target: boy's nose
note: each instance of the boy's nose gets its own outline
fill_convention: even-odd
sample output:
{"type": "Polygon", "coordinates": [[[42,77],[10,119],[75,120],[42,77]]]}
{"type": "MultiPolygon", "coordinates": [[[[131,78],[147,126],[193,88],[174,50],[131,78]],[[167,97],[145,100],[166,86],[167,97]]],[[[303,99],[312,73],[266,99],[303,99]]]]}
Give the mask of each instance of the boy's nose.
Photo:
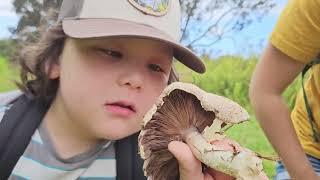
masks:
{"type": "Polygon", "coordinates": [[[126,71],[119,77],[118,81],[120,86],[126,86],[131,89],[141,89],[144,81],[144,75],[142,71],[143,70],[136,69],[132,67],[126,71]]]}

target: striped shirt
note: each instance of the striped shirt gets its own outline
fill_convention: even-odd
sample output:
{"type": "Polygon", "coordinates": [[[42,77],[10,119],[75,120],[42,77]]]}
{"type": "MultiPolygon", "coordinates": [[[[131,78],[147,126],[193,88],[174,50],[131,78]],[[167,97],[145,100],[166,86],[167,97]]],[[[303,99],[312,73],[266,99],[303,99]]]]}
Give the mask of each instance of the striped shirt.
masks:
{"type": "MultiPolygon", "coordinates": [[[[116,180],[116,164],[114,143],[111,141],[105,141],[97,145],[97,146],[86,152],[67,159],[61,158],[56,152],[46,130],[42,123],[32,136],[32,139],[21,157],[14,168],[9,180],[61,180],[72,180],[76,179],[83,180],[116,180]]],[[[9,109],[9,106],[0,103],[0,124],[5,111],[9,109]]]]}

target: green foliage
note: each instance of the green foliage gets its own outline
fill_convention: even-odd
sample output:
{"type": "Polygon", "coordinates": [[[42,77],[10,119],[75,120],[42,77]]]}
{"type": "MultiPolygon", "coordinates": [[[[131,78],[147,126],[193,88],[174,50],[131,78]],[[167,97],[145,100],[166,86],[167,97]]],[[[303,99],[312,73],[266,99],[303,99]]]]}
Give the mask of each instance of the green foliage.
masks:
{"type": "MultiPolygon", "coordinates": [[[[227,97],[235,101],[245,108],[250,112],[252,112],[252,108],[250,104],[248,94],[249,86],[252,74],[255,67],[258,61],[258,57],[252,57],[245,59],[240,57],[230,56],[225,56],[215,60],[211,60],[208,58],[203,58],[206,65],[207,72],[203,74],[199,74],[192,71],[188,69],[180,63],[176,63],[176,68],[179,73],[180,80],[184,82],[190,82],[195,84],[205,90],[212,93],[227,97]]],[[[283,96],[286,101],[287,101],[290,108],[293,108],[295,101],[296,94],[301,86],[301,81],[300,77],[295,80],[293,84],[288,87],[283,96]]]]}
{"type": "Polygon", "coordinates": [[[239,57],[225,56],[213,61],[208,59],[204,59],[207,69],[206,73],[200,75],[193,72],[187,70],[182,66],[178,64],[178,69],[184,72],[188,72],[186,76],[182,74],[181,80],[194,83],[206,91],[210,92],[227,97],[237,102],[244,107],[249,110],[250,109],[250,104],[248,100],[248,91],[251,75],[256,64],[257,58],[244,59],[239,57]],[[188,78],[187,76],[192,76],[188,78]]]}
{"type": "Polygon", "coordinates": [[[16,87],[14,82],[17,80],[18,80],[18,70],[13,65],[9,64],[7,60],[5,58],[1,57],[0,58],[0,92],[7,91],[17,88],[16,87]]]}
{"type": "Polygon", "coordinates": [[[15,40],[11,39],[1,39],[0,42],[0,56],[7,58],[5,59],[11,59],[9,60],[13,59],[16,52],[17,46],[17,42],[15,40]]]}

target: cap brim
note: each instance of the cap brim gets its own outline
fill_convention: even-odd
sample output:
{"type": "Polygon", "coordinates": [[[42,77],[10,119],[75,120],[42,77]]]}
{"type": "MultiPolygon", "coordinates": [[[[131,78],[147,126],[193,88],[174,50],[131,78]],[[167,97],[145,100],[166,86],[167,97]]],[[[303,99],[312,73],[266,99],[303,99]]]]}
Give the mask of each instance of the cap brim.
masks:
{"type": "Polygon", "coordinates": [[[71,19],[64,19],[62,22],[63,29],[66,34],[71,37],[76,38],[85,38],[108,37],[134,37],[150,39],[164,42],[170,44],[174,49],[174,57],[179,61],[191,69],[199,73],[205,73],[205,67],[201,59],[196,56],[192,51],[186,48],[181,45],[168,35],[157,29],[152,27],[127,21],[112,19],[83,19],[79,20],[71,19]]]}

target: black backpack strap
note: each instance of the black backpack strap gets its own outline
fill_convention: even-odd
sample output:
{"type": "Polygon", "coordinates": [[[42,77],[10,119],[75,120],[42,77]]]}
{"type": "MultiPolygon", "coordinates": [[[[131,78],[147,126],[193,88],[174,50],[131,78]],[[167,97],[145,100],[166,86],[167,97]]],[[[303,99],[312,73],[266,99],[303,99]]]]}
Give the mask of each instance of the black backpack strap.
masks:
{"type": "Polygon", "coordinates": [[[115,146],[116,152],[116,158],[117,180],[147,180],[143,173],[143,161],[138,153],[138,133],[123,139],[116,142],[115,146]]]}
{"type": "Polygon", "coordinates": [[[3,119],[0,124],[0,162],[0,179],[7,179],[11,175],[12,171],[20,157],[24,152],[28,145],[35,131],[38,127],[46,112],[49,105],[39,100],[35,100],[24,95],[23,95],[15,101],[10,109],[6,111],[3,119]]]}
{"type": "Polygon", "coordinates": [[[309,104],[309,103],[305,89],[304,84],[304,79],[305,75],[307,72],[313,65],[320,64],[320,57],[318,56],[317,58],[305,66],[303,70],[302,71],[302,84],[303,96],[307,113],[309,122],[310,123],[313,135],[314,142],[316,142],[318,143],[320,139],[320,132],[318,126],[317,126],[313,115],[312,110],[309,104]]]}

